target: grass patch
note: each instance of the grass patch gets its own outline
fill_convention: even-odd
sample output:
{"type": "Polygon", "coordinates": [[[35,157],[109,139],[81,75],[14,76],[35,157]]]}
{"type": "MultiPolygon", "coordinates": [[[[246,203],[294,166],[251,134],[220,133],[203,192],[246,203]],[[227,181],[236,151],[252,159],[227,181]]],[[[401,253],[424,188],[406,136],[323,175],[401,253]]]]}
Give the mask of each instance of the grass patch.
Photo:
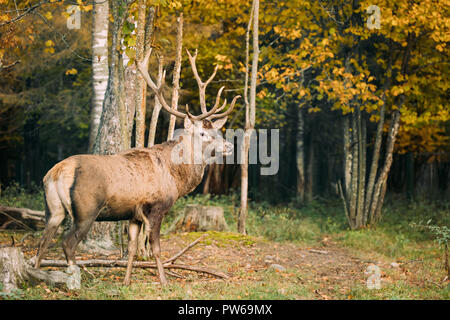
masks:
{"type": "Polygon", "coordinates": [[[11,185],[2,191],[0,188],[0,204],[4,206],[18,207],[22,207],[31,209],[36,210],[41,210],[41,211],[45,209],[44,194],[44,189],[32,184],[32,191],[27,191],[16,183],[11,185]]]}
{"type": "Polygon", "coordinates": [[[360,285],[353,287],[348,298],[350,299],[365,300],[409,300],[413,299],[428,300],[442,299],[447,300],[450,298],[450,286],[438,286],[434,284],[427,284],[425,287],[411,286],[408,282],[400,280],[393,284],[384,284],[380,290],[369,290],[366,286],[360,285]]]}
{"type": "MultiPolygon", "coordinates": [[[[193,241],[198,238],[205,234],[208,236],[203,240],[199,242],[202,244],[209,245],[214,244],[220,247],[239,246],[251,246],[256,243],[258,239],[252,236],[244,235],[238,233],[230,232],[206,231],[208,232],[192,232],[184,234],[184,235],[189,241],[193,241]]],[[[174,234],[171,234],[167,237],[173,236],[177,236],[174,234]]]]}
{"type": "MultiPolygon", "coordinates": [[[[286,277],[274,271],[267,270],[257,273],[250,278],[243,278],[239,280],[239,284],[215,280],[197,280],[185,281],[171,279],[168,286],[163,288],[157,283],[145,281],[133,282],[130,286],[126,287],[119,282],[113,282],[109,279],[98,278],[94,279],[83,271],[82,290],[69,290],[62,288],[51,287],[43,284],[27,287],[11,295],[10,299],[17,299],[44,300],[48,299],[99,300],[127,300],[132,299],[136,300],[145,299],[155,300],[160,299],[188,299],[192,300],[213,299],[225,300],[238,299],[245,299],[256,300],[265,299],[269,300],[276,299],[311,299],[314,295],[310,288],[299,284],[298,270],[294,270],[286,277]]],[[[105,274],[105,270],[98,268],[93,273],[105,274]]],[[[107,273],[112,273],[110,268],[107,273]]]]}

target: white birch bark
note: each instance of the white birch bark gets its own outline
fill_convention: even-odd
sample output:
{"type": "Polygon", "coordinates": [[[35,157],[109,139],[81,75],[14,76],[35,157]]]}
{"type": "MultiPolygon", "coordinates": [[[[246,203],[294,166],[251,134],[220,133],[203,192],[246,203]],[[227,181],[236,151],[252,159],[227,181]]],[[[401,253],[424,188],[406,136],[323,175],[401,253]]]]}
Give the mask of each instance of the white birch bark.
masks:
{"type": "Polygon", "coordinates": [[[93,91],[92,107],[91,112],[89,146],[89,152],[92,152],[93,145],[98,132],[104,99],[108,81],[109,70],[108,69],[108,24],[109,6],[108,1],[97,1],[99,0],[93,2],[93,18],[92,41],[92,47],[93,51],[92,55],[93,91]]]}
{"type": "MultiPolygon", "coordinates": [[[[159,117],[160,111],[162,107],[160,101],[155,95],[154,100],[154,106],[151,119],[149,130],[148,147],[152,147],[155,143],[155,139],[158,119],[159,117]]],[[[160,86],[162,81],[163,71],[164,57],[159,55],[158,60],[158,75],[157,84],[158,88],[160,86]]]]}
{"type": "MultiPolygon", "coordinates": [[[[176,57],[174,69],[173,80],[172,101],[171,105],[172,109],[177,110],[178,106],[178,101],[179,91],[180,87],[179,84],[181,69],[182,48],[183,30],[183,15],[181,12],[180,15],[177,19],[177,34],[176,53],[176,57]]],[[[168,129],[168,133],[167,140],[172,140],[173,138],[174,131],[176,119],[175,115],[171,115],[168,129]]]]}

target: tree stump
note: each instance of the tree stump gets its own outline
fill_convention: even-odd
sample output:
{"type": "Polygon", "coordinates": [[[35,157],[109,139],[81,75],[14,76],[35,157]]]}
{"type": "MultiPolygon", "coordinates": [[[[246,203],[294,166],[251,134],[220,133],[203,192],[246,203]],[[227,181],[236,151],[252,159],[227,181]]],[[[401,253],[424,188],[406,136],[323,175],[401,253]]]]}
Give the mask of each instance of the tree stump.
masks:
{"type": "Polygon", "coordinates": [[[224,231],[229,229],[224,218],[224,213],[223,208],[215,206],[187,205],[185,208],[183,216],[182,216],[176,221],[170,231],[181,232],[208,231],[212,230],[217,231],[224,231]]]}
{"type": "Polygon", "coordinates": [[[0,248],[0,281],[3,285],[3,291],[8,292],[18,289],[19,285],[27,279],[26,264],[24,257],[22,253],[18,248],[10,247],[0,248]]]}
{"type": "Polygon", "coordinates": [[[24,282],[39,282],[43,281],[51,285],[66,285],[70,289],[80,289],[80,272],[78,266],[72,266],[68,267],[68,274],[60,271],[46,271],[34,268],[26,261],[20,248],[12,247],[5,247],[0,249],[0,283],[2,283],[3,287],[2,291],[9,292],[19,289],[24,282]]]}

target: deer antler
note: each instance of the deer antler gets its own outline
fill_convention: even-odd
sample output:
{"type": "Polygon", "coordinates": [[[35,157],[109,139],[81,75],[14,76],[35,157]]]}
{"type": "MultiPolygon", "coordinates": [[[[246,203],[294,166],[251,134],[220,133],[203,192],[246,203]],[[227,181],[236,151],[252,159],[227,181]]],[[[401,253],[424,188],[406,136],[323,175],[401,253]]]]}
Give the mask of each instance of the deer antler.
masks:
{"type": "MultiPolygon", "coordinates": [[[[219,90],[216,100],[215,104],[211,110],[198,116],[193,116],[192,114],[188,113],[189,117],[195,120],[201,120],[206,118],[214,114],[217,110],[219,106],[220,98],[220,96],[222,92],[225,87],[223,85],[219,90]]],[[[226,101],[225,99],[225,104],[219,109],[221,110],[225,107],[226,101]]]]}
{"type": "Polygon", "coordinates": [[[236,96],[234,97],[230,106],[227,111],[217,114],[217,112],[222,111],[225,107],[227,103],[226,99],[221,107],[219,107],[221,95],[225,87],[223,86],[219,89],[214,106],[210,111],[207,111],[206,106],[205,91],[207,86],[214,78],[218,69],[217,65],[213,73],[207,81],[203,82],[199,76],[197,70],[195,60],[197,56],[197,49],[194,56],[191,56],[188,50],[186,50],[188,54],[191,66],[199,87],[200,103],[202,114],[195,116],[190,113],[188,105],[186,105],[186,113],[178,111],[169,106],[164,97],[161,90],[164,84],[165,78],[165,69],[162,76],[162,81],[158,87],[151,78],[146,67],[151,54],[151,49],[149,51],[142,61],[137,61],[136,63],[138,68],[149,87],[153,90],[156,96],[164,109],[173,115],[182,118],[188,117],[194,120],[211,119],[223,118],[231,113],[237,100],[241,96],[236,96]]]}
{"type": "Polygon", "coordinates": [[[145,66],[147,66],[152,50],[150,49],[146,56],[145,56],[143,61],[137,61],[137,68],[138,68],[149,87],[153,90],[159,101],[165,110],[174,115],[181,118],[186,118],[187,114],[180,112],[176,110],[172,109],[166,101],[162,93],[162,88],[164,84],[165,80],[165,70],[163,71],[162,80],[158,87],[151,78],[145,66]]]}
{"type": "Polygon", "coordinates": [[[214,119],[222,118],[229,115],[233,110],[236,102],[241,96],[239,95],[234,97],[228,110],[220,114],[217,114],[218,111],[222,110],[225,106],[227,101],[225,100],[223,105],[220,109],[216,111],[216,113],[209,116],[209,120],[214,119]]]}
{"type": "Polygon", "coordinates": [[[196,60],[198,52],[197,48],[193,57],[188,50],[186,49],[190,63],[193,73],[198,85],[199,89],[200,106],[201,108],[202,114],[198,116],[198,120],[207,118],[210,119],[215,119],[224,117],[230,114],[234,107],[236,100],[241,96],[236,96],[232,101],[232,103],[226,112],[220,114],[216,114],[217,112],[222,111],[225,107],[227,103],[226,98],[223,105],[219,109],[215,109],[219,103],[221,94],[224,87],[220,89],[217,95],[216,102],[212,110],[207,113],[206,102],[206,88],[210,82],[214,79],[219,66],[217,64],[211,76],[204,83],[201,79],[198,73],[196,65],[196,60]]]}
{"type": "Polygon", "coordinates": [[[207,81],[205,82],[202,81],[198,73],[196,65],[196,60],[198,51],[196,48],[194,56],[191,56],[190,52],[186,49],[190,63],[193,73],[198,85],[199,89],[200,106],[201,108],[202,113],[206,113],[207,111],[206,106],[205,91],[208,84],[212,81],[215,76],[218,69],[218,65],[217,64],[214,70],[214,71],[207,81]]]}

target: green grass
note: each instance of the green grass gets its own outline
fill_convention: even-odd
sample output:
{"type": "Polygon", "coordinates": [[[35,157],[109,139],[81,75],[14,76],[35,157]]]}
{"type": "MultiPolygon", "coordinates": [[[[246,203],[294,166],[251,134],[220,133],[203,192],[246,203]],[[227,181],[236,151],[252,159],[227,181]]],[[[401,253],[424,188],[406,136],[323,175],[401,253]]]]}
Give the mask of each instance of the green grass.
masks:
{"type": "Polygon", "coordinates": [[[6,206],[17,207],[22,207],[37,210],[44,210],[45,206],[44,197],[44,193],[43,189],[33,184],[31,192],[28,192],[17,184],[13,184],[4,190],[0,190],[0,205],[6,206]]]}
{"type": "Polygon", "coordinates": [[[431,283],[424,287],[420,287],[412,286],[405,281],[398,281],[394,284],[384,285],[380,290],[370,290],[362,285],[358,285],[351,289],[350,295],[352,299],[363,300],[377,300],[381,299],[386,300],[406,300],[417,299],[426,300],[431,299],[433,300],[438,298],[446,300],[450,299],[450,287],[445,285],[441,287],[431,283]]]}
{"type": "Polygon", "coordinates": [[[29,299],[33,300],[50,299],[116,300],[163,299],[221,299],[225,300],[234,299],[308,299],[313,298],[311,291],[298,287],[298,280],[286,282],[281,275],[274,271],[261,271],[251,280],[242,281],[239,286],[235,283],[219,281],[193,281],[180,282],[170,281],[167,287],[162,288],[159,284],[148,282],[135,282],[127,287],[118,282],[112,282],[106,279],[93,279],[83,274],[82,282],[84,287],[79,290],[68,290],[64,288],[56,288],[41,284],[26,287],[10,296],[11,299],[29,299]]]}
{"type": "MultiPolygon", "coordinates": [[[[210,245],[213,243],[219,247],[240,246],[252,246],[258,239],[254,238],[254,237],[233,232],[226,232],[210,231],[205,232],[190,232],[185,237],[191,241],[197,240],[196,239],[205,234],[207,235],[206,239],[199,242],[203,244],[210,245]]],[[[168,237],[173,236],[173,234],[169,234],[168,237]]]]}

